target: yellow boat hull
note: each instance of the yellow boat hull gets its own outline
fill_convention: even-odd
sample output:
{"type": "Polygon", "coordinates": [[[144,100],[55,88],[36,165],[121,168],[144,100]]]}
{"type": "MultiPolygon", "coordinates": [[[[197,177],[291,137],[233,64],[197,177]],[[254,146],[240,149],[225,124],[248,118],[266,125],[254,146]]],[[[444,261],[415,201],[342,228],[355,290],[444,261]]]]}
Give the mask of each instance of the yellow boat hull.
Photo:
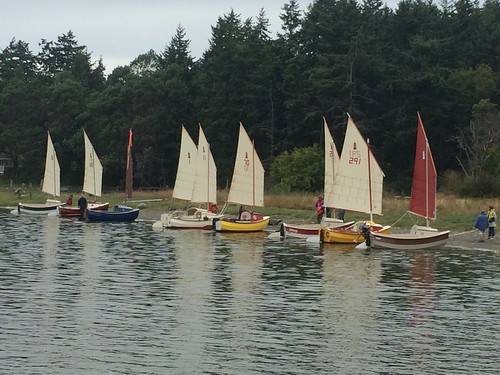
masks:
{"type": "MultiPolygon", "coordinates": [[[[359,231],[348,229],[330,229],[326,227],[319,228],[319,234],[320,242],[325,243],[350,244],[357,244],[365,242],[365,238],[359,231]]],[[[385,234],[389,234],[392,226],[383,226],[377,233],[385,234]]]]}
{"type": "Polygon", "coordinates": [[[270,220],[270,216],[265,216],[259,220],[230,220],[228,219],[214,220],[213,227],[215,231],[220,232],[254,232],[263,231],[268,225],[270,220]]]}

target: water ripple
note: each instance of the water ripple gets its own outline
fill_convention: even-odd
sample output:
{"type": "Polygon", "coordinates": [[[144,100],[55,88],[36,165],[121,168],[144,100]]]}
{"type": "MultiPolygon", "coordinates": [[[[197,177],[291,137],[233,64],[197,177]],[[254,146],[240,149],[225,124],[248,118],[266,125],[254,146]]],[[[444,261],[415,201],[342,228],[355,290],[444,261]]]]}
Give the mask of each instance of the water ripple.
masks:
{"type": "Polygon", "coordinates": [[[495,253],[453,250],[427,251],[348,251],[291,241],[268,241],[264,233],[234,235],[197,231],[152,231],[150,223],[114,224],[90,224],[56,218],[16,216],[0,211],[0,313],[2,317],[0,359],[2,374],[269,374],[395,373],[400,374],[472,373],[495,374],[500,372],[497,350],[500,339],[500,282],[497,276],[500,270],[500,261],[495,253]]]}

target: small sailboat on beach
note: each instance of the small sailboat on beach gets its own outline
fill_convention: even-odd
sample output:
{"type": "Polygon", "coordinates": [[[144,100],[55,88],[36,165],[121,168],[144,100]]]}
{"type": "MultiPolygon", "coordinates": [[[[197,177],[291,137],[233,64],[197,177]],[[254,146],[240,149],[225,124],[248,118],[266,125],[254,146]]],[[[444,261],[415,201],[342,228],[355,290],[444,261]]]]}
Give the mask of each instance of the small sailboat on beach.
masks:
{"type": "Polygon", "coordinates": [[[18,203],[17,209],[17,213],[38,214],[45,215],[52,212],[56,212],[58,206],[64,203],[55,198],[60,197],[60,167],[55,149],[49,132],[47,132],[47,146],[45,166],[44,176],[42,186],[42,192],[52,195],[53,198],[47,199],[46,203],[18,203]]]}
{"type": "MultiPolygon", "coordinates": [[[[373,154],[370,147],[369,140],[365,141],[350,115],[347,124],[347,128],[336,177],[336,183],[330,192],[325,192],[324,201],[325,206],[369,214],[369,221],[370,231],[381,231],[386,233],[390,232],[390,226],[384,226],[373,223],[373,214],[382,215],[383,172],[373,154]]],[[[325,226],[319,230],[319,240],[323,243],[345,243],[352,244],[364,242],[365,239],[361,232],[362,227],[366,225],[364,221],[354,224],[352,228],[344,229],[331,229],[325,226]]]]}
{"type": "MultiPolygon", "coordinates": [[[[278,236],[274,233],[278,233],[282,237],[297,238],[306,239],[312,236],[317,236],[320,228],[324,226],[333,229],[347,228],[354,224],[353,221],[346,223],[342,220],[335,218],[327,217],[324,215],[321,223],[301,224],[297,224],[283,223],[279,231],[272,233],[268,236],[271,238],[278,236]]],[[[325,118],[323,118],[324,144],[324,195],[330,195],[336,182],[336,173],[340,160],[334,140],[325,118]]]]}
{"type": "Polygon", "coordinates": [[[437,248],[445,245],[449,237],[449,231],[439,231],[429,226],[429,220],[436,220],[436,196],[437,174],[427,136],[419,113],[417,112],[418,121],[417,126],[417,132],[416,151],[409,209],[409,213],[426,219],[426,226],[413,225],[409,233],[393,234],[371,233],[369,244],[372,248],[399,249],[416,249],[437,248]]]}
{"type": "Polygon", "coordinates": [[[206,208],[192,206],[185,210],[162,214],[160,220],[153,224],[153,228],[188,229],[201,229],[208,230],[212,229],[212,220],[215,218],[220,218],[224,216],[217,213],[215,208],[217,203],[217,168],[211,152],[210,145],[207,140],[201,125],[199,125],[199,131],[198,146],[196,146],[184,127],[182,127],[181,142],[181,147],[176,181],[173,194],[175,198],[183,199],[187,200],[191,203],[206,204],[206,208]]]}
{"type": "MultiPolygon", "coordinates": [[[[130,222],[135,220],[139,214],[139,209],[123,205],[118,205],[109,210],[88,208],[86,213],[87,221],[108,222],[130,222]]],[[[133,134],[132,129],[130,129],[127,149],[126,166],[125,193],[125,200],[132,198],[133,182],[133,170],[132,147],[133,143],[132,140],[133,134]]]]}
{"type": "MultiPolygon", "coordinates": [[[[94,197],[101,197],[102,193],[102,185],[103,167],[93,146],[85,130],[83,129],[85,152],[85,158],[84,177],[82,191],[94,197]]],[[[57,211],[59,216],[64,217],[76,217],[80,216],[80,212],[79,207],[64,205],[63,206],[59,206],[57,211]]],[[[108,210],[109,206],[109,203],[94,202],[88,202],[88,209],[101,210],[108,210]]]]}
{"type": "Polygon", "coordinates": [[[227,204],[235,204],[240,205],[240,211],[238,217],[234,219],[227,218],[213,219],[213,229],[218,232],[255,232],[262,231],[269,225],[270,217],[265,215],[244,209],[245,206],[258,207],[264,207],[264,179],[265,171],[261,161],[255,149],[254,142],[251,140],[242,123],[240,123],[239,132],[238,145],[234,167],[232,180],[229,193],[227,200],[227,204]]]}

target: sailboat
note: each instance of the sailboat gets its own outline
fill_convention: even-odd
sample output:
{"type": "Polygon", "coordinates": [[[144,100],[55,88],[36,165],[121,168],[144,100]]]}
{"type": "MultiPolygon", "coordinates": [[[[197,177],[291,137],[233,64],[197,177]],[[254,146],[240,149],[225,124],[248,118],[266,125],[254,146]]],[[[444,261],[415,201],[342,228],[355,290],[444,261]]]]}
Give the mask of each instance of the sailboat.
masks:
{"type": "Polygon", "coordinates": [[[375,248],[400,249],[413,249],[436,248],[445,245],[449,237],[449,231],[439,231],[429,226],[429,220],[436,220],[436,188],[437,174],[429,144],[420,114],[417,112],[418,121],[417,126],[417,133],[416,150],[410,202],[409,213],[425,218],[426,222],[426,226],[413,225],[409,233],[395,234],[389,234],[371,233],[370,238],[370,247],[375,248]]]}
{"type": "MultiPolygon", "coordinates": [[[[102,222],[130,222],[135,220],[139,214],[139,209],[123,205],[118,205],[109,210],[91,208],[93,207],[88,207],[87,212],[87,221],[102,222]]],[[[125,189],[125,200],[132,198],[133,182],[133,168],[132,149],[133,143],[132,141],[133,133],[131,128],[129,131],[129,136],[127,148],[126,170],[125,189]]]]}
{"type": "Polygon", "coordinates": [[[239,132],[238,145],[234,167],[232,180],[227,200],[227,204],[236,204],[240,205],[240,210],[238,218],[234,219],[224,218],[213,220],[213,230],[220,232],[255,232],[264,230],[269,225],[270,217],[255,212],[251,212],[243,208],[245,206],[260,207],[264,207],[264,177],[265,171],[260,159],[255,149],[254,142],[251,140],[242,123],[240,123],[239,132]]]}
{"type": "MultiPolygon", "coordinates": [[[[390,226],[384,226],[373,223],[373,214],[382,215],[382,195],[384,174],[370,149],[369,141],[365,141],[350,115],[347,124],[347,128],[336,177],[336,182],[331,191],[325,192],[324,201],[325,206],[370,214],[370,231],[377,231],[390,232],[390,226]]],[[[347,243],[351,244],[365,242],[364,236],[359,232],[366,222],[354,223],[353,229],[331,229],[323,226],[319,231],[320,242],[329,243],[347,243]]]]}
{"type": "Polygon", "coordinates": [[[224,216],[217,213],[215,209],[217,202],[217,168],[208,142],[200,123],[199,130],[198,146],[196,146],[184,127],[182,127],[181,142],[181,147],[176,182],[174,187],[173,196],[176,198],[188,200],[192,203],[206,204],[206,208],[194,207],[190,207],[184,211],[175,211],[172,213],[166,213],[161,215],[160,220],[153,224],[153,228],[190,229],[203,229],[208,230],[212,229],[212,220],[215,218],[221,218],[224,216]]]}
{"type": "MultiPolygon", "coordinates": [[[[47,132],[47,147],[45,169],[42,187],[42,192],[52,195],[55,198],[60,196],[60,167],[54,146],[49,132],[47,132]]],[[[47,199],[46,203],[39,204],[33,203],[19,203],[17,209],[17,213],[42,214],[47,214],[51,212],[56,212],[58,206],[63,204],[62,202],[56,199],[47,199]]]]}
{"type": "MultiPolygon", "coordinates": [[[[354,221],[344,223],[344,221],[336,218],[328,218],[323,215],[322,223],[304,224],[293,224],[283,223],[279,231],[269,235],[270,238],[276,237],[275,233],[279,233],[282,237],[299,238],[306,239],[312,236],[317,236],[319,230],[322,226],[326,226],[329,228],[347,228],[354,224],[354,221]]],[[[332,136],[325,118],[323,118],[324,144],[324,195],[331,195],[335,182],[336,173],[339,163],[339,155],[332,136]]]]}
{"type": "MultiPolygon", "coordinates": [[[[102,194],[102,180],[103,170],[102,165],[92,144],[85,130],[83,129],[85,152],[85,157],[84,178],[82,191],[95,197],[100,197],[102,194]]],[[[60,217],[76,217],[80,216],[80,212],[79,207],[64,205],[63,206],[59,206],[57,212],[60,217]]],[[[109,203],[94,202],[89,202],[88,209],[103,210],[108,210],[109,206],[109,203]]]]}

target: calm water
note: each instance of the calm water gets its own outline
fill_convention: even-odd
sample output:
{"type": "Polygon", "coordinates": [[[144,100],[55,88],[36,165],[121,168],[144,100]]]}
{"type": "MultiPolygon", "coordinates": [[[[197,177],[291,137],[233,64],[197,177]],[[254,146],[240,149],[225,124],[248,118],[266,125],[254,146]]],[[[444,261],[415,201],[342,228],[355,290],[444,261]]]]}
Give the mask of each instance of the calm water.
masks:
{"type": "Polygon", "coordinates": [[[152,231],[151,223],[113,224],[88,224],[66,219],[12,215],[0,210],[0,374],[394,374],[500,374],[500,259],[497,253],[458,250],[426,251],[341,251],[315,244],[268,240],[266,234],[226,235],[195,231],[152,231]]]}

